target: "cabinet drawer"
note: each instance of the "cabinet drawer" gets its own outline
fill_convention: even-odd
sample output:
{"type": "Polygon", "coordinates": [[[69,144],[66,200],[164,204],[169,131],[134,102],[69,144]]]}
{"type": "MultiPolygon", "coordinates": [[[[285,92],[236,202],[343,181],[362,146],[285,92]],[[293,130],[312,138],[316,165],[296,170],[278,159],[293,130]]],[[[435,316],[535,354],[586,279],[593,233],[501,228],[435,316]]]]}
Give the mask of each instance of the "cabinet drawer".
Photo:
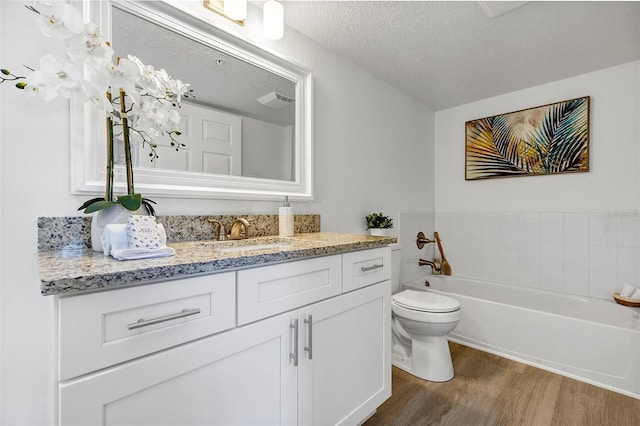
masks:
{"type": "Polygon", "coordinates": [[[391,251],[389,247],[379,248],[347,253],[343,254],[343,292],[346,292],[390,279],[391,277],[391,251]]]}
{"type": "Polygon", "coordinates": [[[238,325],[242,325],[342,293],[342,259],[340,255],[335,255],[244,270],[237,272],[238,325]]]}
{"type": "Polygon", "coordinates": [[[122,289],[77,296],[63,297],[58,300],[59,320],[59,370],[60,380],[64,380],[234,327],[235,323],[235,273],[229,272],[122,289]]]}

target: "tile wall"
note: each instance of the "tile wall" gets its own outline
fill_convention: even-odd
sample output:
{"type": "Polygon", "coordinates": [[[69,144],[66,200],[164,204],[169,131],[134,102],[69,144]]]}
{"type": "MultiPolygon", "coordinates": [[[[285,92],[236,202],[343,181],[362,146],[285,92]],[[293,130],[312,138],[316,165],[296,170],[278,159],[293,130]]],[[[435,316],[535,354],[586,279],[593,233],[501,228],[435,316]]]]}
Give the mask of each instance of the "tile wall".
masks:
{"type": "Polygon", "coordinates": [[[451,264],[455,275],[488,281],[606,299],[625,285],[640,286],[640,216],[638,212],[611,211],[596,213],[553,212],[549,213],[506,212],[438,212],[435,216],[435,228],[441,237],[446,257],[451,264]]]}

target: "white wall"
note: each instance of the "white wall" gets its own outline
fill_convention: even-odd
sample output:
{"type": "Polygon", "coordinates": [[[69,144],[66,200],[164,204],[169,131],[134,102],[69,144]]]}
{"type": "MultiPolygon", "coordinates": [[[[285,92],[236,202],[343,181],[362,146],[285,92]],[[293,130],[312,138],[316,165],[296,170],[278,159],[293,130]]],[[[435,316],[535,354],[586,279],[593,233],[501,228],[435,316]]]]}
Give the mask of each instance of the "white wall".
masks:
{"type": "Polygon", "coordinates": [[[283,126],[247,117],[242,117],[242,176],[281,180],[292,180],[293,156],[293,126],[283,126]]]}
{"type": "Polygon", "coordinates": [[[436,225],[455,274],[472,278],[611,300],[611,294],[628,284],[639,287],[640,233],[638,156],[640,139],[638,120],[640,113],[640,62],[635,62],[441,111],[436,113],[435,143],[436,161],[435,187],[436,225]],[[587,95],[591,96],[590,149],[590,171],[586,173],[464,181],[464,125],[465,121],[587,95]]]}
{"type": "Polygon", "coordinates": [[[435,133],[436,173],[435,203],[438,211],[574,211],[635,210],[639,208],[638,178],[638,160],[639,64],[635,62],[624,65],[563,80],[437,112],[435,133]],[[590,171],[585,173],[464,181],[465,159],[465,121],[575,98],[591,95],[590,152],[590,171]]]}
{"type": "MultiPolygon", "coordinates": [[[[298,203],[293,206],[299,213],[321,213],[323,231],[364,233],[364,215],[374,210],[398,217],[400,211],[431,212],[433,207],[433,112],[357,67],[287,28],[284,40],[268,43],[258,34],[261,28],[259,12],[252,9],[245,28],[236,27],[202,9],[213,22],[296,61],[313,70],[315,98],[315,178],[320,198],[313,203],[298,203]]],[[[69,193],[69,118],[67,101],[56,101],[46,104],[26,98],[9,84],[2,84],[0,99],[0,387],[0,424],[52,424],[54,415],[53,384],[53,298],[40,296],[36,246],[36,220],[38,216],[70,216],[80,214],[75,210],[85,199],[69,193]]],[[[22,64],[38,67],[39,58],[57,45],[54,40],[45,40],[35,29],[33,16],[20,1],[0,1],[0,66],[21,73],[22,64]]],[[[191,200],[154,197],[158,203],[158,214],[275,213],[280,202],[246,202],[215,200],[191,200]]]]}

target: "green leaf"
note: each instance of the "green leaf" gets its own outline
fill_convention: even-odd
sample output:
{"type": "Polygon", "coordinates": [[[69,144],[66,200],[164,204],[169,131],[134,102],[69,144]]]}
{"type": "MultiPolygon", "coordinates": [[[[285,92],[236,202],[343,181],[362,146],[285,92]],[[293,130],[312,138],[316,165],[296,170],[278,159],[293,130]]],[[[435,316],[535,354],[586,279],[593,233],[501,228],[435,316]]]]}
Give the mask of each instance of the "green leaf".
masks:
{"type": "Polygon", "coordinates": [[[94,198],[87,201],[83,204],[77,209],[79,211],[85,209],[90,205],[96,202],[101,201],[105,201],[104,198],[100,197],[96,198],[94,198]]]}
{"type": "Polygon", "coordinates": [[[19,89],[23,89],[26,88],[27,84],[28,83],[23,82],[19,82],[14,85],[19,89]]]}
{"type": "Polygon", "coordinates": [[[106,201],[102,199],[91,204],[83,211],[88,214],[116,205],[117,203],[113,201],[106,201]]]}
{"type": "Polygon", "coordinates": [[[142,198],[142,204],[146,209],[149,215],[154,216],[156,216],[155,210],[151,204],[151,203],[156,204],[156,202],[152,200],[146,198],[142,198]]]}
{"type": "Polygon", "coordinates": [[[129,195],[122,195],[117,197],[117,201],[124,207],[129,210],[132,211],[139,209],[142,203],[142,198],[141,194],[131,194],[129,195]]]}
{"type": "Polygon", "coordinates": [[[0,72],[5,75],[11,75],[10,71],[6,69],[0,69],[0,72]]]}

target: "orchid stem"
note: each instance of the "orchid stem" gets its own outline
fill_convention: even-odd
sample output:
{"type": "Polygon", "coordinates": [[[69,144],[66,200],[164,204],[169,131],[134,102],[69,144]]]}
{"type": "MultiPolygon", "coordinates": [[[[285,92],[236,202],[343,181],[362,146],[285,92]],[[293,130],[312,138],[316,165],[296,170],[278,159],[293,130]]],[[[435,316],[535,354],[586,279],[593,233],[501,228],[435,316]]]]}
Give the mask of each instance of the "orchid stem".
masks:
{"type": "Polygon", "coordinates": [[[134,194],[133,171],[132,167],[131,150],[129,135],[129,129],[125,104],[125,94],[124,90],[120,89],[120,104],[122,124],[123,128],[124,148],[126,172],[127,184],[127,194],[130,195],[134,194]]]}
{"type": "MultiPolygon", "coordinates": [[[[107,115],[106,120],[107,142],[107,153],[106,151],[107,159],[106,182],[105,191],[105,201],[113,201],[114,162],[113,149],[113,122],[110,115],[107,115]]],[[[106,96],[110,103],[112,99],[111,93],[107,90],[106,96]]]]}

